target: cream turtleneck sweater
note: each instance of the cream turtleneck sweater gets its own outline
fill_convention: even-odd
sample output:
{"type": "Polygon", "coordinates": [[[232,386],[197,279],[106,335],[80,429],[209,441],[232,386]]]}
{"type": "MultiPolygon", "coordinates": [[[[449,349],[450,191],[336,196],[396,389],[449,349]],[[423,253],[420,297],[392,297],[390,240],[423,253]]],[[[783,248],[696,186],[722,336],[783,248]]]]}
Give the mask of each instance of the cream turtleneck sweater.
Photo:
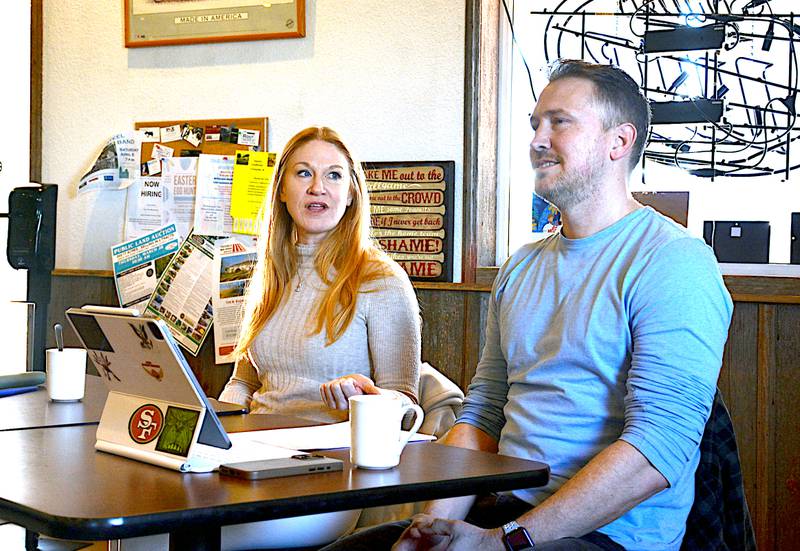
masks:
{"type": "Polygon", "coordinates": [[[297,416],[321,422],[346,421],[348,412],[329,409],[321,400],[319,389],[321,384],[345,375],[357,373],[371,378],[379,388],[397,390],[417,397],[421,344],[419,306],[413,289],[405,272],[394,261],[390,265],[390,276],[365,284],[358,296],[355,316],[341,337],[331,345],[325,346],[325,330],[315,335],[308,335],[315,325],[319,302],[326,287],[314,268],[315,245],[297,245],[299,267],[284,300],[253,342],[248,353],[252,362],[242,359],[237,363],[233,375],[220,396],[220,400],[246,405],[252,413],[277,413],[297,416]]]}

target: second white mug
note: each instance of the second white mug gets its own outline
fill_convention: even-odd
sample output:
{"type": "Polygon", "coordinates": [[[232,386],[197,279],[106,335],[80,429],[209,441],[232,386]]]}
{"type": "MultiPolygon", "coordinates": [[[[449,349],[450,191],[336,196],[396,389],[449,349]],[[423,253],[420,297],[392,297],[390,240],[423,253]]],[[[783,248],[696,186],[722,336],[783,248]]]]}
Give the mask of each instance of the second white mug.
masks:
{"type": "Polygon", "coordinates": [[[66,348],[62,350],[52,349],[46,349],[46,386],[49,398],[56,402],[68,402],[81,400],[84,396],[87,352],[82,348],[66,348]]]}
{"type": "Polygon", "coordinates": [[[399,464],[401,453],[411,436],[417,432],[422,423],[424,415],[423,411],[418,405],[410,404],[404,406],[400,398],[389,395],[358,395],[349,398],[351,441],[350,462],[360,468],[373,469],[389,469],[399,464]],[[406,433],[401,433],[401,424],[406,411],[415,411],[416,415],[412,428],[406,433]]]}

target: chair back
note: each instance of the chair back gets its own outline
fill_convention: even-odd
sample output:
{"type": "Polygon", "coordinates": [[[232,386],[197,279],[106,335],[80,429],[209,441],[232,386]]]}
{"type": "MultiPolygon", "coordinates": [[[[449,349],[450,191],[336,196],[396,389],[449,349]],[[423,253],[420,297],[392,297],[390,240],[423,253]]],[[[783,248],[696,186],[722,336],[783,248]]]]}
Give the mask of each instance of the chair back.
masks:
{"type": "Polygon", "coordinates": [[[739,456],[731,418],[722,398],[721,392],[717,389],[711,411],[700,445],[700,460],[695,477],[695,499],[687,519],[686,530],[681,550],[692,551],[699,549],[714,551],[718,550],[747,551],[756,549],[754,533],[745,494],[739,456]]]}

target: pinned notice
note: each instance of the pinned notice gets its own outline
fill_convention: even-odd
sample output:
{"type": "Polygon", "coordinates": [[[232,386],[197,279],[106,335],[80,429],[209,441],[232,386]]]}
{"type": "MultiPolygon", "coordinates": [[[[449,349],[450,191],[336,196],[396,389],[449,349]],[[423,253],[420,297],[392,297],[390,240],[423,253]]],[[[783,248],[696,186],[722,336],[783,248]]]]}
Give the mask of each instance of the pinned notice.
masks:
{"type": "Polygon", "coordinates": [[[240,151],[236,153],[236,158],[233,168],[233,178],[230,214],[233,219],[233,232],[258,236],[260,215],[274,172],[276,161],[276,154],[267,152],[240,151]]]}

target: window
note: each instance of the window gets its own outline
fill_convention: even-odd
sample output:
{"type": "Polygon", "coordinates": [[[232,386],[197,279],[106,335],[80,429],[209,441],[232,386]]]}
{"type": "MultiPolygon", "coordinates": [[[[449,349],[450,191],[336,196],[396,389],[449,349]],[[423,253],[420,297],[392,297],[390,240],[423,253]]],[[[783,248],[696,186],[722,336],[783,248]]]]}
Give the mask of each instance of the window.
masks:
{"type": "MultiPolygon", "coordinates": [[[[512,41],[509,25],[502,14],[498,42],[500,63],[498,92],[497,219],[496,260],[498,264],[522,244],[545,236],[558,217],[544,204],[535,200],[527,147],[533,135],[528,122],[535,97],[547,83],[546,65],[559,57],[618,64],[644,86],[647,97],[654,103],[654,123],[644,165],[631,177],[632,192],[689,193],[686,227],[699,238],[708,235],[709,222],[733,222],[739,226],[712,226],[728,228],[725,238],[738,239],[737,232],[748,232],[752,222],[769,223],[768,265],[722,264],[725,273],[800,275],[800,266],[790,266],[792,242],[791,214],[800,212],[800,145],[795,102],[800,74],[795,47],[800,44],[800,30],[791,25],[789,0],[775,0],[747,9],[719,4],[717,12],[710,11],[715,2],[691,0],[682,3],[598,0],[545,3],[534,0],[507,0],[514,26],[516,42],[512,41]],[[530,68],[530,80],[523,61],[523,55],[530,68]],[[674,52],[677,43],[686,49],[674,52]],[[644,43],[648,53],[639,51],[644,43]]],[[[763,224],[751,226],[763,234],[763,224]]]]}

